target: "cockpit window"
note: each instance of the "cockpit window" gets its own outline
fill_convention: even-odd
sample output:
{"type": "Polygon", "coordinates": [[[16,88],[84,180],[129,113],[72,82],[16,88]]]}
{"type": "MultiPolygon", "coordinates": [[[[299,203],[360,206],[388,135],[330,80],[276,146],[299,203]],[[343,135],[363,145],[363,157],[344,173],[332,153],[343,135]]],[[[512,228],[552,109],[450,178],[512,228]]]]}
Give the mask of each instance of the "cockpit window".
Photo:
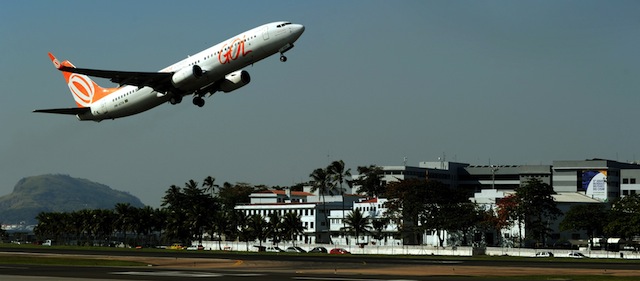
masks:
{"type": "Polygon", "coordinates": [[[292,24],[291,22],[287,22],[282,24],[277,25],[277,28],[284,27],[284,26],[292,24]]]}

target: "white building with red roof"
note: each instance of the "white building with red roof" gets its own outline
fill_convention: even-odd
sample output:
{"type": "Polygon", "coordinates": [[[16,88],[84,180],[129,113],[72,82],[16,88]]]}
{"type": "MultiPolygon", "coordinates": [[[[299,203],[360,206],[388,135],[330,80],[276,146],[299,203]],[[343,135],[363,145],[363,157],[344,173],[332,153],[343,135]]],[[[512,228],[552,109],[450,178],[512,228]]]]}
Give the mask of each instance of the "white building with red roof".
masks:
{"type": "Polygon", "coordinates": [[[329,219],[328,215],[331,211],[336,210],[342,212],[342,208],[352,209],[354,203],[361,199],[361,196],[353,194],[333,195],[319,196],[318,192],[311,192],[311,187],[305,187],[303,191],[277,190],[268,190],[257,192],[250,194],[250,203],[236,206],[235,209],[243,212],[248,215],[253,215],[258,214],[264,217],[268,221],[268,216],[273,213],[277,213],[281,216],[287,213],[294,213],[300,216],[302,225],[305,229],[302,234],[296,237],[296,243],[312,244],[319,243],[330,243],[330,229],[328,226],[329,219]]]}

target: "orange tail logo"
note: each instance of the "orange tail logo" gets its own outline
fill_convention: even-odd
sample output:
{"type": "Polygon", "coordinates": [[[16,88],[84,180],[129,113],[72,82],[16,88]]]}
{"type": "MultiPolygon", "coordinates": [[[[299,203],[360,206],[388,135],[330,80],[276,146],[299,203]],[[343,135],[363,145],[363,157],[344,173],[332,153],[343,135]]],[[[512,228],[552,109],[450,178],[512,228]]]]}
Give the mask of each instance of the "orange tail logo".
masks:
{"type": "MultiPolygon", "coordinates": [[[[117,90],[119,88],[103,88],[98,85],[86,75],[63,71],[63,75],[78,107],[89,107],[92,103],[117,90]]],[[[70,61],[64,61],[61,63],[49,52],[49,57],[56,68],[59,69],[64,66],[75,68],[75,67],[70,61]]]]}

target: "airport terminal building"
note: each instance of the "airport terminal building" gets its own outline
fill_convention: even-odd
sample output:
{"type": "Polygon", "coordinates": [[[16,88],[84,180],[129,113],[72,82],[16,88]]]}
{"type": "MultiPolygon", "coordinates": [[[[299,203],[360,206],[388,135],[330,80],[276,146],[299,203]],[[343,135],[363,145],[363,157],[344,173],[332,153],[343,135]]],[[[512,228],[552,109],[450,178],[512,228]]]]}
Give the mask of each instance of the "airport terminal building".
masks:
{"type": "MultiPolygon", "coordinates": [[[[602,159],[586,159],[588,160],[553,161],[552,165],[474,165],[463,163],[441,161],[433,162],[421,162],[416,166],[381,166],[384,173],[382,181],[386,183],[412,178],[423,178],[441,181],[453,188],[462,188],[470,191],[475,195],[470,200],[487,208],[494,208],[497,200],[513,193],[516,187],[525,184],[530,178],[536,178],[552,186],[557,194],[553,196],[564,213],[572,206],[578,204],[604,204],[622,196],[633,194],[640,192],[640,165],[602,159]]],[[[267,191],[251,194],[251,203],[235,207],[247,214],[260,214],[266,217],[272,212],[295,212],[300,215],[306,230],[296,240],[301,243],[328,243],[343,244],[350,240],[343,234],[344,217],[356,208],[366,212],[370,219],[383,218],[385,198],[367,198],[363,195],[353,194],[352,190],[347,190],[344,195],[325,195],[324,204],[318,191],[312,193],[307,186],[304,191],[267,191]]],[[[518,236],[516,226],[501,233],[484,233],[482,239],[487,245],[506,246],[505,241],[518,236]]],[[[560,219],[549,226],[554,230],[551,236],[551,240],[575,240],[587,238],[585,233],[564,233],[557,230],[560,219]]],[[[385,243],[407,243],[398,239],[396,225],[390,224],[385,227],[388,239],[385,243]]],[[[432,235],[425,234],[421,240],[423,244],[437,245],[437,238],[432,235]]],[[[372,237],[359,237],[350,241],[372,241],[372,237]]]]}

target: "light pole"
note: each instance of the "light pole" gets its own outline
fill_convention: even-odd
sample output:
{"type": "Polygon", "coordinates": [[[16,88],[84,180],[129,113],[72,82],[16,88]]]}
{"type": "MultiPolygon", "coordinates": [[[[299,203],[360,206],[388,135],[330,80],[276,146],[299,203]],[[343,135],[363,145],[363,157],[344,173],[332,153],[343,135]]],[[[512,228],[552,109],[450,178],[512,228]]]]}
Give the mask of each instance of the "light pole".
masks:
{"type": "Polygon", "coordinates": [[[495,189],[495,172],[500,169],[496,167],[497,166],[491,165],[490,168],[491,168],[492,176],[492,189],[496,190],[495,189]]]}

